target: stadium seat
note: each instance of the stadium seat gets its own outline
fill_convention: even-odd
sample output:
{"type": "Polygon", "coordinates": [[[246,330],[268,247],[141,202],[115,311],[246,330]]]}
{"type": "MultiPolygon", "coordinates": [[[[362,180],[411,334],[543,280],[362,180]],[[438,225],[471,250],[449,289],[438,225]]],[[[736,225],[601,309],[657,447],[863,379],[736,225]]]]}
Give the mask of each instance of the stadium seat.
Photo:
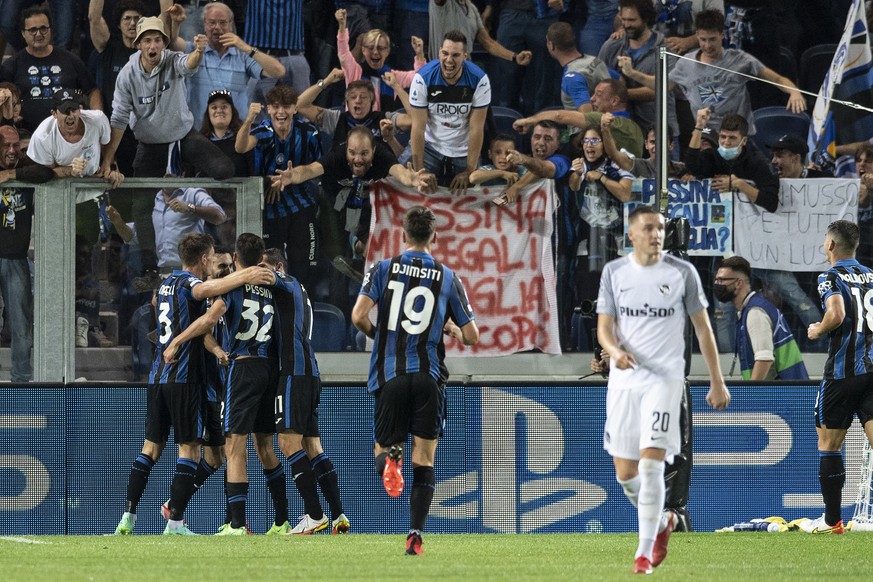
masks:
{"type": "Polygon", "coordinates": [[[797,59],[790,49],[784,46],[780,46],[779,63],[779,67],[778,72],[789,79],[797,85],[798,80],[797,59]]]}
{"type": "Polygon", "coordinates": [[[313,302],[313,334],[311,342],[313,349],[317,352],[341,352],[345,349],[346,327],[346,320],[341,310],[330,304],[313,302]]]}
{"type": "Polygon", "coordinates": [[[803,138],[807,137],[810,121],[809,116],[803,112],[795,114],[781,106],[759,108],[753,112],[756,130],[756,134],[750,138],[756,147],[767,157],[770,153],[767,144],[774,142],[784,135],[789,134],[795,134],[803,138]]]}
{"type": "Polygon", "coordinates": [[[516,147],[521,151],[525,151],[524,147],[525,141],[512,127],[513,122],[524,117],[521,113],[511,108],[491,105],[490,108],[495,126],[496,133],[507,133],[516,137],[516,147]]]}
{"type": "MultiPolygon", "coordinates": [[[[837,44],[819,44],[811,47],[805,50],[802,54],[799,61],[800,65],[798,79],[798,87],[817,94],[820,89],[826,73],[830,67],[836,50],[837,44]]],[[[807,96],[807,101],[814,105],[815,98],[807,96]]]]}

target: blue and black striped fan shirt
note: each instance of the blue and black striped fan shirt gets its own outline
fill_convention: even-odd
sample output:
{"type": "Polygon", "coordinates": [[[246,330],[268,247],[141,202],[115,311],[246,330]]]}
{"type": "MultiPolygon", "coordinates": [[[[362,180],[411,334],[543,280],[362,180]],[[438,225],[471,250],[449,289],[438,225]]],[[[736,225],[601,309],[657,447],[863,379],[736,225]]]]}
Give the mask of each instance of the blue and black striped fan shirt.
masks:
{"type": "Polygon", "coordinates": [[[248,0],[247,7],[247,15],[245,27],[245,41],[252,46],[260,48],[286,49],[293,51],[304,51],[303,0],[248,0]]]}
{"type": "MultiPolygon", "coordinates": [[[[285,170],[290,163],[293,167],[305,165],[318,161],[322,154],[317,128],[310,123],[304,121],[295,115],[292,124],[290,134],[282,141],[273,129],[269,119],[251,129],[250,134],[258,140],[254,150],[253,175],[269,177],[274,175],[277,170],[285,170]]],[[[265,218],[272,219],[293,215],[303,209],[315,206],[315,199],[317,187],[313,180],[299,184],[290,185],[283,190],[277,201],[267,205],[265,209],[265,218]]]]}

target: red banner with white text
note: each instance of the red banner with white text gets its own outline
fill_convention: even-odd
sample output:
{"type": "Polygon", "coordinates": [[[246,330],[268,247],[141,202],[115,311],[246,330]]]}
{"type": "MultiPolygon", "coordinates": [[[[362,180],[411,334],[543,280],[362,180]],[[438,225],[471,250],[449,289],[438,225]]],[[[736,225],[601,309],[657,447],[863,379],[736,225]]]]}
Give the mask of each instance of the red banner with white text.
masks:
{"type": "Polygon", "coordinates": [[[555,273],[551,240],[555,207],[554,187],[552,180],[544,180],[524,189],[517,204],[498,206],[491,202],[497,193],[492,189],[471,189],[463,196],[454,196],[444,187],[432,194],[424,195],[392,181],[379,181],[371,187],[372,214],[367,257],[368,264],[400,254],[405,248],[402,239],[403,217],[410,207],[420,204],[430,208],[437,217],[437,238],[432,248],[434,257],[457,273],[464,284],[480,331],[480,342],[471,348],[464,348],[457,340],[446,338],[447,355],[499,356],[534,349],[551,354],[560,354],[557,313],[555,273]]]}

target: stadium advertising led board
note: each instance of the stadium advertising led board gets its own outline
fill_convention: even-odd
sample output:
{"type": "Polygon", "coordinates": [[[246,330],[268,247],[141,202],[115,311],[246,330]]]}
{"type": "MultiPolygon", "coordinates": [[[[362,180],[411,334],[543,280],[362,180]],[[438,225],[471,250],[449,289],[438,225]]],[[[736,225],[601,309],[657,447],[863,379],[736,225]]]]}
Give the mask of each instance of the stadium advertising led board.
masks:
{"type": "MultiPolygon", "coordinates": [[[[427,527],[432,533],[623,532],[635,530],[636,515],[615,480],[611,461],[602,448],[606,389],[597,385],[449,386],[446,432],[437,450],[436,493],[427,527]]],[[[142,444],[145,390],[141,387],[74,387],[66,388],[0,388],[0,535],[53,534],[102,534],[112,532],[123,510],[129,469],[142,444]]],[[[819,516],[822,511],[817,477],[818,465],[812,410],[816,388],[812,385],[732,386],[733,400],[729,411],[715,412],[703,403],[706,387],[694,386],[695,456],[689,509],[695,530],[708,531],[752,518],[780,515],[788,519],[819,516]]],[[[324,386],[320,410],[321,435],[326,450],[337,467],[345,510],[355,532],[404,533],[408,526],[408,489],[398,500],[387,497],[374,471],[372,457],[372,401],[363,385],[341,386],[324,386]]],[[[158,534],[164,529],[158,507],[168,498],[176,448],[170,444],[152,473],[138,512],[136,534],[158,534]]],[[[220,470],[196,493],[185,515],[190,528],[197,533],[214,533],[226,514],[220,470]]],[[[263,533],[272,522],[272,510],[261,470],[250,447],[248,520],[255,533],[263,533]]],[[[862,437],[853,429],[847,442],[846,463],[849,472],[843,501],[850,506],[855,498],[862,437]]],[[[288,491],[292,520],[302,512],[302,502],[289,478],[288,491]]],[[[408,484],[412,482],[411,466],[403,466],[408,484]]]]}

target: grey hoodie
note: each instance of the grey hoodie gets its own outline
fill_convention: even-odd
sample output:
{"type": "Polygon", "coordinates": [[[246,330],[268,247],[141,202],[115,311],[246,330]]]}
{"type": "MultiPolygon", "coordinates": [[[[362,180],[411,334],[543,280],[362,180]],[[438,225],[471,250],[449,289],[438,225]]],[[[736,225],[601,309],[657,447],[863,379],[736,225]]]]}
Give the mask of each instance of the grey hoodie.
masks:
{"type": "Polygon", "coordinates": [[[188,54],[164,49],[160,61],[151,73],[146,73],[140,61],[140,51],[135,52],[119,73],[116,82],[112,106],[111,127],[118,129],[125,129],[129,122],[138,141],[147,144],[171,143],[181,139],[193,129],[193,116],[187,104],[187,90],[184,78],[192,75],[197,71],[187,68],[188,54]]]}

